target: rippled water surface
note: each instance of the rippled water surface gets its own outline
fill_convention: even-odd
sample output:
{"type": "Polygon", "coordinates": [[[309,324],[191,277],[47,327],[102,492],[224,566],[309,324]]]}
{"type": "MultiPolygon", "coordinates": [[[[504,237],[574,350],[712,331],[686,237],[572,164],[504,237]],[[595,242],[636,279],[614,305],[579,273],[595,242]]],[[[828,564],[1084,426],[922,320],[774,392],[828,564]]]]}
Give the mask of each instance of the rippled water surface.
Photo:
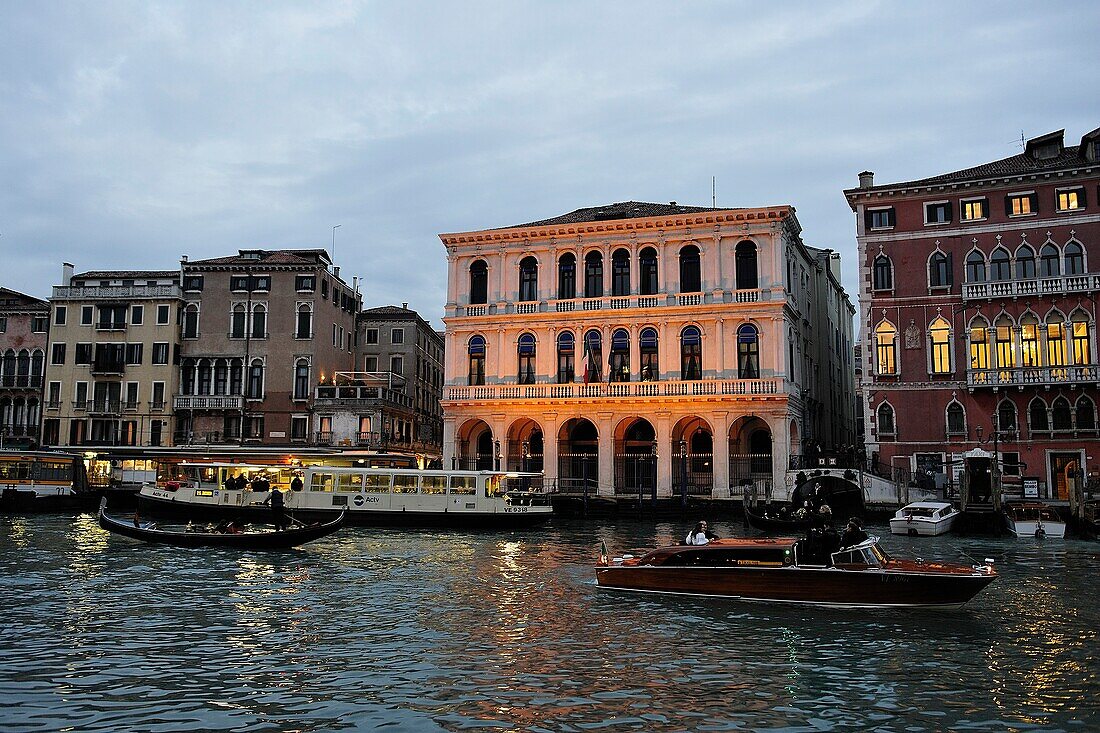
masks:
{"type": "MultiPolygon", "coordinates": [[[[601,539],[613,550],[671,543],[687,525],[597,521],[564,523],[520,534],[351,529],[296,551],[257,553],[148,547],[107,535],[91,517],[0,517],[0,731],[181,731],[730,730],[1100,730],[1097,630],[1100,626],[1100,545],[1075,540],[1038,542],[991,538],[892,538],[883,541],[895,554],[951,559],[994,557],[1002,577],[962,611],[841,611],[626,594],[596,589],[590,567],[601,539]]],[[[741,534],[739,524],[717,525],[723,535],[741,534]]]]}

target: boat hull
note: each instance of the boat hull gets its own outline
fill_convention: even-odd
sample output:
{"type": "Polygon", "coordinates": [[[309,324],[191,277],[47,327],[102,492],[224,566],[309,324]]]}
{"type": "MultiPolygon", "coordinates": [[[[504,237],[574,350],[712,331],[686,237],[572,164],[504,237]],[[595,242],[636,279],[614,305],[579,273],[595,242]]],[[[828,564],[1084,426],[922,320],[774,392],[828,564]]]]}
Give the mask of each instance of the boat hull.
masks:
{"type": "Polygon", "coordinates": [[[950,532],[961,514],[957,513],[934,521],[921,518],[914,518],[910,521],[904,518],[900,519],[896,518],[890,520],[891,533],[897,535],[920,536],[938,536],[950,532]]]}
{"type": "Polygon", "coordinates": [[[1006,517],[1006,524],[1010,533],[1019,538],[1047,537],[1052,538],[1064,538],[1066,530],[1066,524],[1062,522],[1050,521],[1022,520],[1016,520],[1006,517]]]}
{"type": "Polygon", "coordinates": [[[326,523],[278,531],[231,534],[223,534],[200,532],[164,531],[141,526],[110,516],[101,508],[98,517],[99,526],[112,533],[145,542],[191,548],[214,547],[256,550],[285,549],[302,545],[332,534],[343,526],[344,514],[326,523]]]}
{"type": "Polygon", "coordinates": [[[994,574],[953,574],[906,572],[876,569],[854,571],[835,568],[811,568],[794,566],[773,568],[735,567],[698,567],[608,566],[597,568],[596,577],[601,587],[630,591],[664,593],[727,598],[743,600],[858,608],[875,607],[900,607],[959,608],[994,580],[994,574]]]}
{"type": "MultiPolygon", "coordinates": [[[[534,527],[546,522],[552,517],[552,508],[517,506],[506,512],[489,512],[466,510],[452,511],[446,506],[440,506],[438,510],[386,510],[358,508],[353,505],[348,507],[346,523],[353,526],[407,526],[465,528],[499,528],[504,529],[534,527]]],[[[255,523],[272,522],[271,508],[260,503],[243,504],[210,504],[175,500],[169,497],[151,496],[143,492],[138,497],[139,510],[145,515],[176,518],[191,521],[207,521],[225,519],[239,519],[255,523]]],[[[328,521],[341,513],[342,508],[301,508],[287,507],[287,514],[303,522],[328,521]]]]}

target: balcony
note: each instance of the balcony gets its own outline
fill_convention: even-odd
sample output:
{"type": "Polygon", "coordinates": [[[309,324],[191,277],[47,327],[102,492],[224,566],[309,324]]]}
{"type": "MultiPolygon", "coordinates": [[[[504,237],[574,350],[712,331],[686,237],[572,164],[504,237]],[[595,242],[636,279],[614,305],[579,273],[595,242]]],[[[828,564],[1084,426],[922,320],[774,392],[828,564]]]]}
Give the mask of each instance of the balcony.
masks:
{"type": "Polygon", "coordinates": [[[320,409],[332,409],[336,408],[355,409],[375,406],[382,402],[412,410],[413,398],[403,392],[380,386],[368,386],[362,385],[342,386],[322,385],[315,388],[314,407],[320,409]]]}
{"type": "Polygon", "coordinates": [[[962,291],[964,300],[1028,296],[1059,295],[1096,291],[1100,290],[1100,274],[1084,274],[1023,280],[1010,280],[975,283],[964,283],[962,291]]]}
{"type": "Polygon", "coordinates": [[[64,287],[55,285],[52,290],[53,294],[52,299],[94,299],[99,298],[125,300],[144,298],[179,298],[183,293],[178,285],[158,285],[152,286],[146,285],[138,286],[129,286],[64,287]]]}
{"type": "Polygon", "coordinates": [[[238,411],[242,409],[243,401],[243,396],[217,395],[176,395],[173,399],[173,409],[178,410],[231,410],[238,411]]]}
{"type": "Polygon", "coordinates": [[[92,375],[107,376],[120,376],[124,374],[125,370],[125,362],[105,359],[95,359],[90,366],[90,371],[92,375]]]}
{"type": "Polygon", "coordinates": [[[1069,366],[1014,368],[1001,369],[967,370],[967,381],[969,389],[984,388],[1043,386],[1073,384],[1091,384],[1100,383],[1100,365],[1074,365],[1069,366]]]}
{"type": "Polygon", "coordinates": [[[121,400],[115,399],[95,399],[87,402],[85,408],[88,414],[93,415],[120,415],[122,411],[122,404],[121,400]]]}
{"type": "Polygon", "coordinates": [[[729,290],[713,296],[709,293],[686,293],[643,295],[589,297],[535,301],[506,302],[502,306],[495,304],[491,306],[485,304],[456,306],[455,316],[477,317],[490,315],[529,314],[544,312],[553,313],[569,313],[583,311],[646,309],[667,306],[697,306],[705,304],[740,303],[756,303],[767,298],[760,289],[745,290],[729,290]]]}
{"type": "Polygon", "coordinates": [[[7,388],[16,388],[41,389],[43,382],[43,377],[40,375],[19,375],[7,374],[0,377],[0,386],[7,388]]]}
{"type": "Polygon", "coordinates": [[[443,401],[477,401],[538,399],[592,399],[681,397],[686,396],[756,396],[784,394],[783,381],[780,377],[770,379],[738,380],[674,381],[615,383],[510,385],[452,386],[444,387],[443,401]]]}

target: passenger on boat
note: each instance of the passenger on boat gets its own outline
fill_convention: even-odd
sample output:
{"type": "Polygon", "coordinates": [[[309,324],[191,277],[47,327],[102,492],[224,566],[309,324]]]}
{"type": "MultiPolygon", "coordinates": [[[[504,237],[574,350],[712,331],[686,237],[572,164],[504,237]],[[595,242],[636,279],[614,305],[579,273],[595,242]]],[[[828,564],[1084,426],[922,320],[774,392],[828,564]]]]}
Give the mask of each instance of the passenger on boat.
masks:
{"type": "MultiPolygon", "coordinates": [[[[285,512],[284,498],[282,492],[276,487],[271,488],[269,496],[263,502],[265,505],[270,504],[272,512],[272,521],[277,531],[288,529],[288,524],[285,512]]],[[[253,484],[255,491],[255,480],[253,484]]]]}
{"type": "Polygon", "coordinates": [[[262,473],[252,480],[251,485],[252,490],[258,492],[266,492],[271,490],[270,482],[262,473]]]}
{"type": "Polygon", "coordinates": [[[860,543],[867,540],[868,536],[863,529],[862,522],[856,517],[851,517],[846,527],[844,532],[841,537],[840,547],[849,547],[860,543]]]}
{"type": "Polygon", "coordinates": [[[706,521],[700,521],[691,532],[689,532],[685,538],[684,544],[689,545],[704,545],[708,544],[710,540],[718,539],[717,535],[709,531],[706,521]]]}
{"type": "Polygon", "coordinates": [[[302,491],[304,486],[303,481],[301,475],[295,474],[290,483],[290,487],[291,491],[296,492],[302,491]]]}
{"type": "Polygon", "coordinates": [[[818,511],[819,516],[824,526],[831,527],[833,520],[833,516],[831,508],[827,503],[822,503],[818,511]]]}

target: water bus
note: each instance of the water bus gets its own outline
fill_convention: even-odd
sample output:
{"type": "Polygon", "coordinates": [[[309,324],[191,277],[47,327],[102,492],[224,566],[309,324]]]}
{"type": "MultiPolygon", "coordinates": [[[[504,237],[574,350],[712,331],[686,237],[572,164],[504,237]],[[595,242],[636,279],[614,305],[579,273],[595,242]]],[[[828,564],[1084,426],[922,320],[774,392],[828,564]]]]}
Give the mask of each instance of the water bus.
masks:
{"type": "Polygon", "coordinates": [[[0,512],[92,511],[99,500],[98,492],[89,483],[84,459],[82,455],[47,451],[14,451],[2,450],[0,454],[0,512]]]}
{"type": "Polygon", "coordinates": [[[673,546],[656,549],[637,557],[626,555],[609,559],[604,552],[595,571],[598,586],[633,591],[721,597],[732,599],[843,607],[909,607],[960,608],[997,577],[989,559],[983,566],[894,559],[879,546],[877,538],[871,537],[861,543],[831,552],[819,542],[789,538],[719,539],[702,546],[673,546]]]}
{"type": "Polygon", "coordinates": [[[267,465],[213,462],[179,464],[176,478],[143,486],[138,495],[140,511],[173,515],[201,521],[211,518],[235,518],[247,521],[266,521],[272,512],[267,503],[273,487],[283,491],[286,511],[298,521],[325,521],[346,510],[348,524],[392,525],[477,526],[496,528],[532,526],[547,521],[554,513],[548,495],[542,489],[542,474],[484,471],[455,471],[390,468],[267,465]]]}

